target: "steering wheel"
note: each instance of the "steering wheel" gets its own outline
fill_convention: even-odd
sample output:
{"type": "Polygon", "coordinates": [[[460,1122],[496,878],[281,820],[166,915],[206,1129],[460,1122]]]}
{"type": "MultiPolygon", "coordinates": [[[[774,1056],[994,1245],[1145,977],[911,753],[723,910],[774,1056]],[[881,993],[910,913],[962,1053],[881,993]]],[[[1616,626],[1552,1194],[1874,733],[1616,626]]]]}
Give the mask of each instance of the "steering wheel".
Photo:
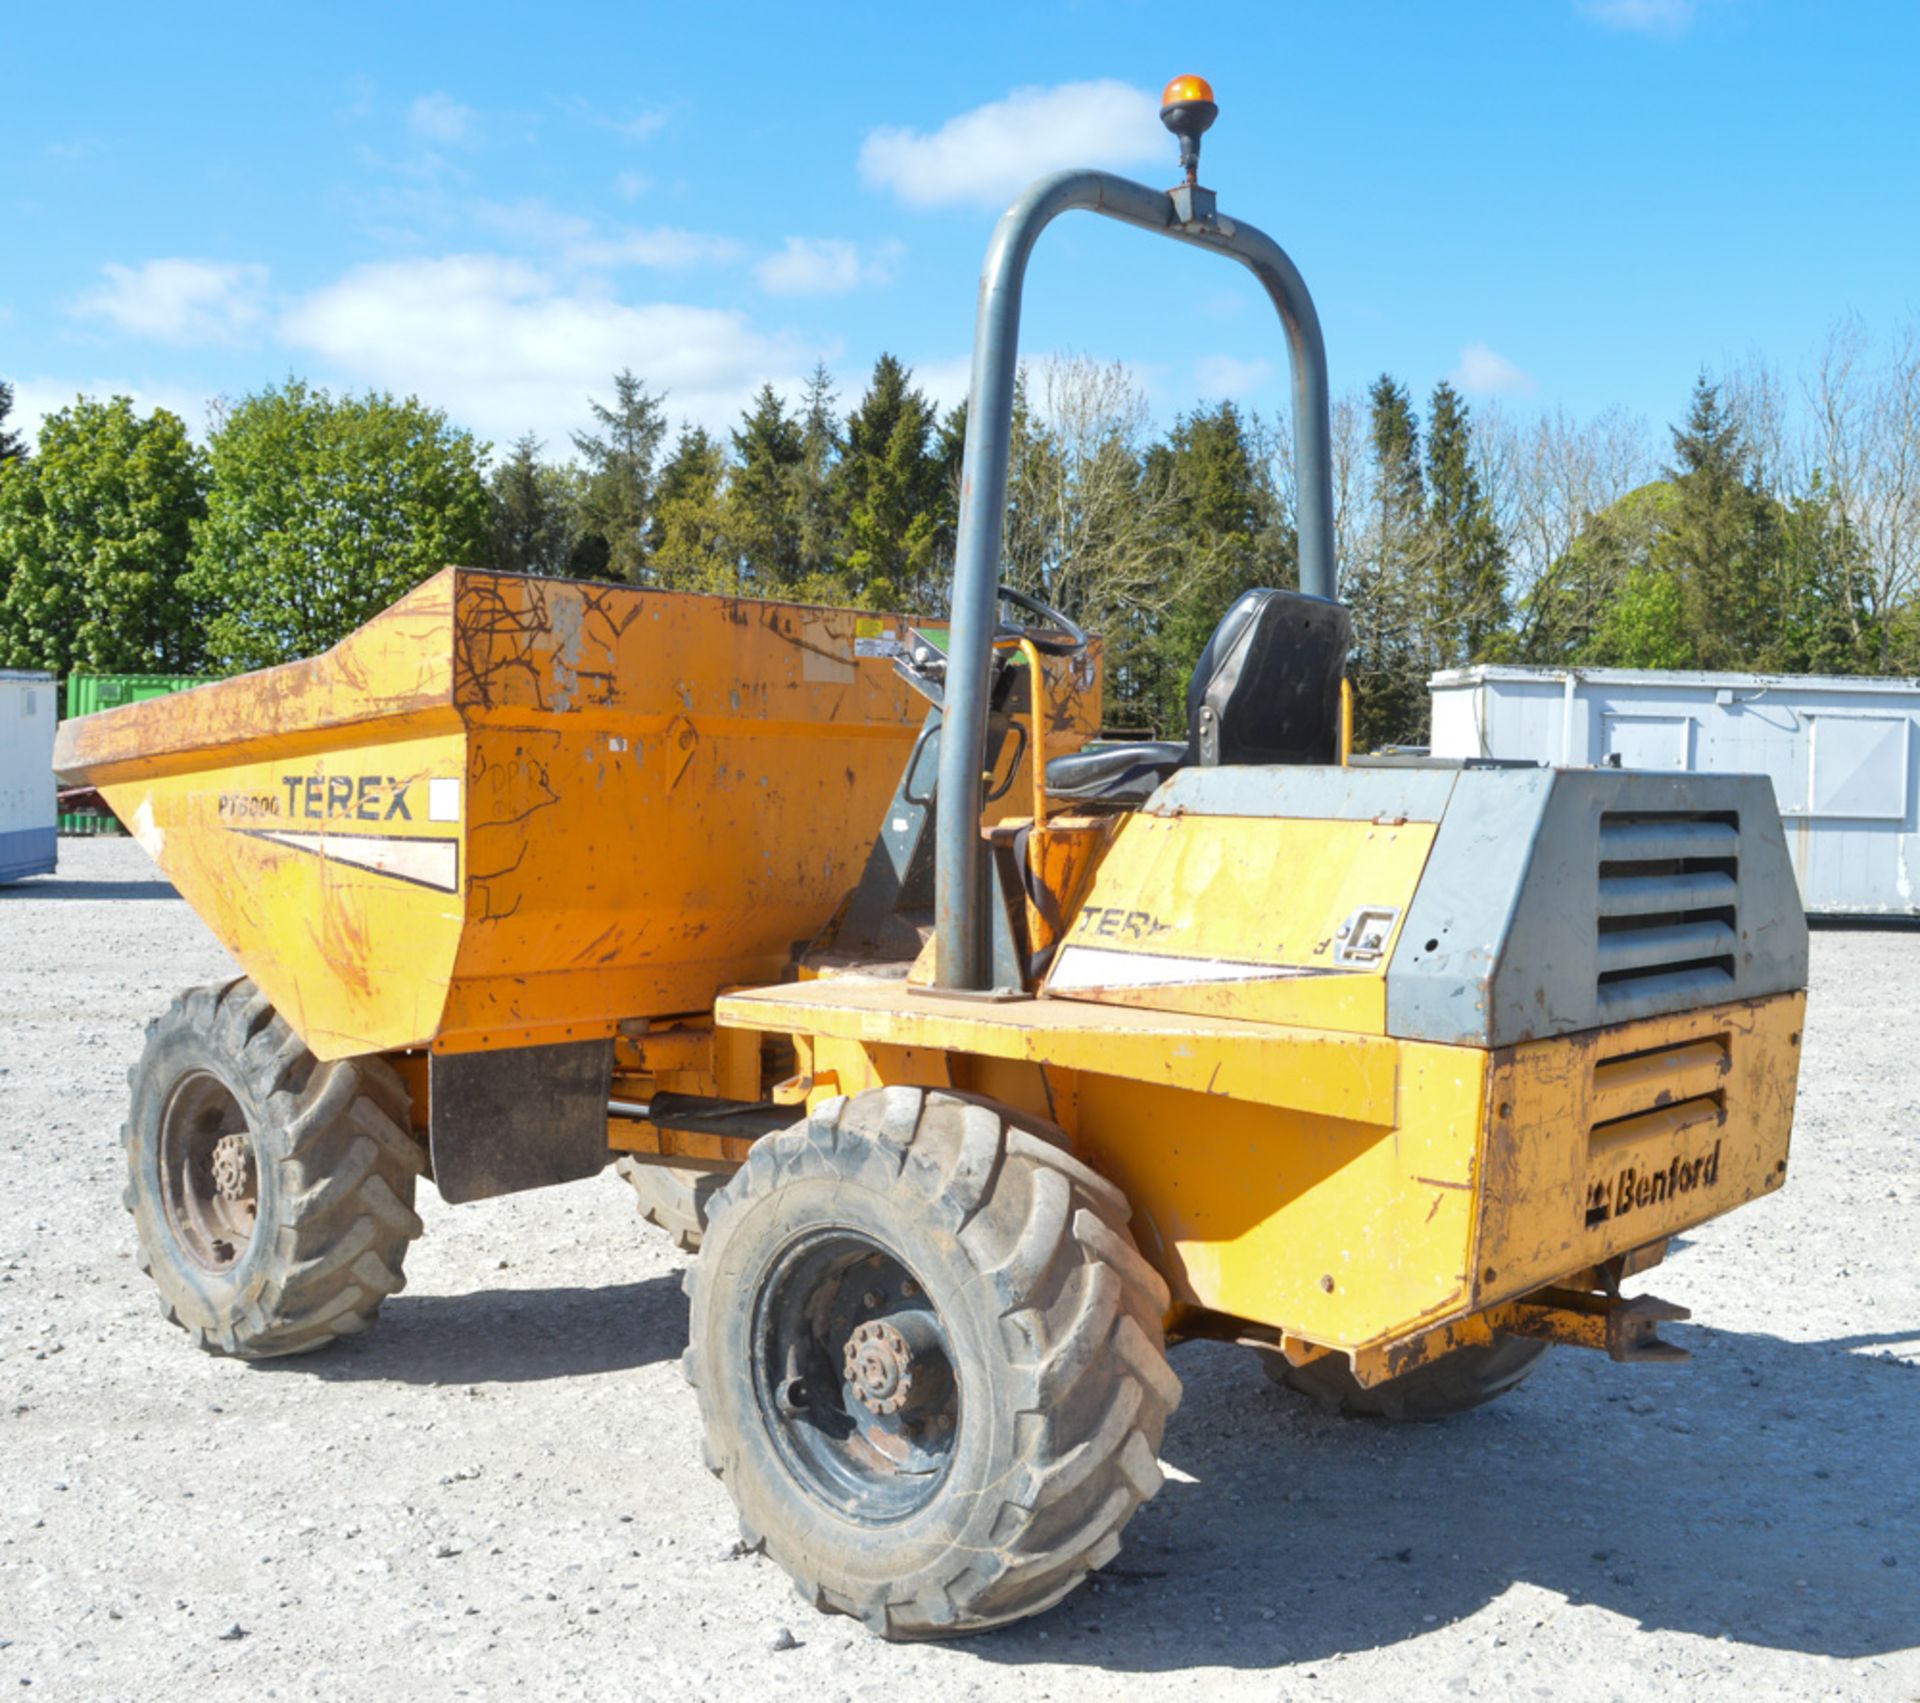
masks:
{"type": "Polygon", "coordinates": [[[1007,639],[1027,639],[1042,655],[1054,657],[1076,657],[1085,652],[1091,642],[1090,636],[1076,623],[1058,610],[1023,592],[1003,583],[997,589],[999,600],[1039,618],[1037,624],[1001,623],[996,637],[1007,639]]]}

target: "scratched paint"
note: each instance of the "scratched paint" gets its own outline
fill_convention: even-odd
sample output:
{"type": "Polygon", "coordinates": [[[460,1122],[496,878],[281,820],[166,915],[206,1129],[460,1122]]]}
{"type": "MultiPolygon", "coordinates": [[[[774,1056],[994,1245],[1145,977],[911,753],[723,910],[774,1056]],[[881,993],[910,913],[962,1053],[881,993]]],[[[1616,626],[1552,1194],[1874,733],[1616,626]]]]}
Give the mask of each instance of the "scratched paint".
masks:
{"type": "MultiPolygon", "coordinates": [[[[319,657],[66,724],[56,761],[102,790],[192,905],[324,1059],[423,1045],[503,1045],[639,1017],[709,1010],[719,987],[779,978],[795,943],[818,932],[860,869],[926,709],[884,656],[854,657],[852,612],[449,569],[319,657]],[[363,779],[414,786],[409,821],[362,823],[363,779]],[[354,820],[288,821],[288,800],[306,803],[303,777],[354,820]],[[462,820],[430,823],[424,799],[431,778],[454,784],[462,820]],[[351,841],[378,831],[408,838],[391,854],[351,841]],[[269,838],[309,832],[337,837],[333,846],[269,838]],[[451,855],[456,891],[434,890],[451,855]]],[[[1052,743],[1064,751],[1099,724],[1098,686],[1067,695],[1071,729],[1052,743]]]]}

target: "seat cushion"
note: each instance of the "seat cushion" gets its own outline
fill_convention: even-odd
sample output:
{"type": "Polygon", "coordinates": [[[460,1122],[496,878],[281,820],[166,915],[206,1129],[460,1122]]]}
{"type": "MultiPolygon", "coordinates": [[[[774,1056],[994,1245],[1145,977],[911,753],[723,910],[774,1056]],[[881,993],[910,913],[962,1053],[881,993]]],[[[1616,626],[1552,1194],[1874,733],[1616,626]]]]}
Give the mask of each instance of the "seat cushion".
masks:
{"type": "Polygon", "coordinates": [[[1046,768],[1046,785],[1050,800],[1066,803],[1108,803],[1116,805],[1136,805],[1144,802],[1165,778],[1188,759],[1188,745],[1171,741],[1088,746],[1080,751],[1051,759],[1046,768]]]}

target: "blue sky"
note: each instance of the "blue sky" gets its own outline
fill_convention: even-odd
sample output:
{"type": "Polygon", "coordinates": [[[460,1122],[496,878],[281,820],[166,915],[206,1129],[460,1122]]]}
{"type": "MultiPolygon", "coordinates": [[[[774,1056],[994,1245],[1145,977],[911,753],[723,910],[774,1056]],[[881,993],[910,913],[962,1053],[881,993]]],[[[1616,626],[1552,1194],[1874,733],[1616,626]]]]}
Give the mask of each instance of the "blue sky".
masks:
{"type": "MultiPolygon", "coordinates": [[[[78,391],[127,390],[205,427],[205,402],[296,372],[330,385],[415,391],[498,445],[531,427],[557,448],[619,364],[670,391],[670,413],[723,424],[763,377],[788,388],[823,358],[849,395],[883,348],[905,357],[945,402],[963,393],[977,270],[994,215],[1020,180],[1063,163],[1100,164],[1171,183],[1174,150],[1152,119],[1158,87],[1177,71],[1209,75],[1223,105],[1202,169],[1227,210],[1264,227],[1292,253],[1318,297],[1338,391],[1388,369],[1423,393],[1442,376],[1508,408],[1628,406],[1662,422],[1682,409],[1694,371],[1760,353],[1792,371],[1847,311],[1882,333],[1920,304],[1920,160],[1910,76],[1920,57],[1920,5],[1729,0],[1521,0],[1508,4],[1166,4],[977,0],[955,5],[505,5],[13,7],[0,41],[9,141],[0,190],[0,366],[29,422],[78,391]]],[[[1284,405],[1284,348],[1262,302],[1239,269],[1076,215],[1043,242],[1029,286],[1025,346],[1129,362],[1162,416],[1225,393],[1268,411],[1284,405]]]]}

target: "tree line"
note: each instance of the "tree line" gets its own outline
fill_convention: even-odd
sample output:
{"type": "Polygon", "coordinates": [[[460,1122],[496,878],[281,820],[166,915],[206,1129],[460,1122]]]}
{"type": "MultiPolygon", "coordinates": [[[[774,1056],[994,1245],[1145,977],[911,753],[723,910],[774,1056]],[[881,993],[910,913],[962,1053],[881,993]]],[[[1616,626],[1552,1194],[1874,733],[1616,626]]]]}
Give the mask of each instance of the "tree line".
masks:
{"type": "MultiPolygon", "coordinates": [[[[446,563],[925,614],[940,612],[951,572],[966,405],[941,412],[894,356],[882,355],[845,411],[824,367],[790,401],[766,384],[726,433],[671,421],[668,398],[623,370],[558,456],[529,434],[499,457],[427,403],[380,394],[335,396],[295,378],[216,408],[204,446],[168,411],[85,397],[45,419],[34,452],[6,424],[12,393],[0,383],[0,665],[70,671],[230,672],[315,654],[446,563]]],[[[1419,401],[1390,374],[1333,409],[1334,499],[1339,588],[1354,612],[1358,736],[1367,745],[1423,741],[1430,673],[1475,661],[1842,673],[1920,672],[1920,335],[1912,328],[1878,349],[1853,323],[1838,328],[1796,390],[1760,363],[1699,377],[1662,450],[1645,423],[1616,409],[1589,421],[1476,410],[1446,381],[1419,401]]],[[[1187,674],[1221,612],[1245,588],[1296,583],[1295,474],[1287,425],[1224,401],[1192,409],[1158,430],[1144,392],[1125,367],[1069,356],[1024,368],[1016,395],[1003,575],[1105,635],[1110,727],[1180,731],[1187,674]]]]}

